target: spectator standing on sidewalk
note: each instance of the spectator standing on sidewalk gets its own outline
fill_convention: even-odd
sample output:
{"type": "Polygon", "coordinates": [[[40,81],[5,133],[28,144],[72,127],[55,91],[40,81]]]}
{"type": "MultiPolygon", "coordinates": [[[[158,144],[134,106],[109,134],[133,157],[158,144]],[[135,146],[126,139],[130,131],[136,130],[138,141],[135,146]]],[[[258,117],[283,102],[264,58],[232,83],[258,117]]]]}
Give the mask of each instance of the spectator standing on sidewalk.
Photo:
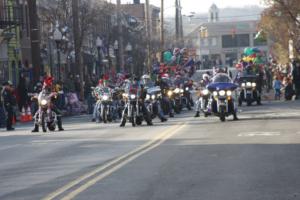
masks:
{"type": "Polygon", "coordinates": [[[273,87],[275,91],[275,100],[280,100],[281,94],[282,83],[279,78],[280,77],[276,77],[275,81],[274,82],[273,87]]]}
{"type": "Polygon", "coordinates": [[[88,113],[91,114],[93,113],[93,105],[95,102],[93,97],[92,96],[92,87],[95,85],[93,85],[91,80],[88,76],[86,79],[86,81],[84,87],[85,87],[84,91],[84,95],[86,102],[88,106],[88,113]]]}
{"type": "Polygon", "coordinates": [[[296,99],[298,99],[300,96],[300,61],[298,60],[296,61],[294,61],[293,64],[293,70],[292,74],[293,78],[293,83],[295,90],[296,99]]]}
{"type": "Polygon", "coordinates": [[[294,91],[292,82],[290,78],[288,77],[287,77],[284,84],[285,86],[285,100],[292,100],[293,97],[295,93],[294,91]]]}
{"type": "Polygon", "coordinates": [[[6,117],[5,115],[4,104],[3,100],[2,95],[4,88],[3,86],[3,89],[1,85],[0,88],[0,93],[1,91],[0,96],[0,128],[4,128],[6,125],[5,119],[6,117]]]}
{"type": "Polygon", "coordinates": [[[21,73],[19,79],[19,81],[17,89],[19,99],[18,100],[18,104],[19,110],[21,113],[22,109],[22,108],[26,108],[28,105],[28,92],[26,79],[23,73],[21,73]]]}
{"type": "Polygon", "coordinates": [[[7,130],[7,131],[11,131],[15,129],[12,126],[14,114],[14,107],[16,104],[16,99],[14,95],[13,94],[13,90],[12,83],[10,82],[5,82],[3,85],[4,89],[2,93],[2,96],[5,110],[7,114],[6,126],[7,130]]]}

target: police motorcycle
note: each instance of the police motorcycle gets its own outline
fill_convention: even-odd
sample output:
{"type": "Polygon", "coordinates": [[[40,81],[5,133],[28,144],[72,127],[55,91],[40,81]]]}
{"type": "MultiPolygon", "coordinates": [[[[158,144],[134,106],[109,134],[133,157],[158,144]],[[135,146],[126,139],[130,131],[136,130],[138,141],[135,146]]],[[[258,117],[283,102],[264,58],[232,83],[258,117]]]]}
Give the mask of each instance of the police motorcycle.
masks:
{"type": "Polygon", "coordinates": [[[164,78],[163,77],[162,82],[163,87],[160,86],[161,90],[162,96],[160,100],[160,105],[164,115],[169,115],[170,117],[174,117],[174,94],[173,96],[174,92],[173,91],[174,89],[172,81],[168,78],[164,78]]]}
{"type": "Polygon", "coordinates": [[[127,120],[127,118],[134,128],[136,125],[142,125],[143,120],[146,120],[148,125],[152,125],[152,123],[149,118],[151,117],[149,116],[144,116],[143,107],[142,102],[140,102],[140,91],[139,84],[134,84],[130,83],[126,86],[125,91],[125,93],[123,93],[123,98],[125,103],[125,107],[123,112],[120,126],[123,127],[125,126],[127,120]]]}
{"type": "Polygon", "coordinates": [[[164,117],[164,114],[161,107],[161,102],[163,99],[163,98],[160,86],[155,86],[154,82],[151,80],[150,76],[146,74],[142,76],[141,83],[142,83],[144,88],[146,91],[146,95],[144,101],[146,107],[151,116],[151,119],[153,119],[158,116],[162,123],[168,120],[164,117]]]}
{"type": "Polygon", "coordinates": [[[159,115],[160,110],[158,109],[160,106],[160,100],[162,97],[161,91],[160,87],[156,86],[156,87],[147,88],[147,93],[145,101],[145,105],[147,109],[151,115],[152,120],[153,119],[157,116],[159,115]]]}
{"type": "Polygon", "coordinates": [[[202,111],[203,112],[205,117],[207,117],[207,113],[209,112],[207,106],[210,99],[211,92],[210,94],[209,90],[205,87],[210,83],[210,79],[208,75],[206,74],[204,74],[202,79],[200,82],[200,84],[197,89],[198,91],[198,99],[196,102],[196,106],[195,110],[196,112],[195,117],[200,117],[200,111],[202,111]]]}
{"type": "Polygon", "coordinates": [[[183,108],[187,108],[188,110],[192,110],[192,108],[194,105],[193,100],[191,96],[192,87],[191,86],[187,84],[187,81],[183,86],[183,92],[181,97],[182,107],[183,108]]]}
{"type": "Polygon", "coordinates": [[[33,99],[37,98],[38,102],[39,108],[34,115],[33,120],[34,118],[34,122],[35,128],[33,132],[38,132],[38,127],[41,126],[44,133],[45,132],[46,132],[48,127],[49,132],[50,131],[55,131],[57,122],[57,114],[52,110],[52,106],[53,106],[51,102],[51,98],[56,98],[56,96],[57,94],[53,92],[51,93],[47,93],[44,88],[36,98],[36,96],[31,99],[33,99]]]}
{"type": "Polygon", "coordinates": [[[171,89],[168,93],[172,108],[173,108],[175,113],[179,115],[182,110],[182,97],[184,90],[179,87],[176,87],[176,88],[172,90],[172,87],[171,89]]]}
{"type": "Polygon", "coordinates": [[[207,87],[208,90],[211,95],[207,106],[206,115],[214,115],[219,117],[222,122],[224,122],[228,116],[233,115],[234,120],[238,120],[237,115],[237,108],[235,104],[235,100],[234,98],[237,85],[233,84],[231,79],[227,74],[223,73],[220,73],[213,77],[212,83],[210,83],[207,87]]]}
{"type": "Polygon", "coordinates": [[[125,91],[121,88],[117,87],[115,87],[112,92],[112,98],[113,102],[114,114],[113,114],[115,119],[117,118],[121,119],[123,110],[124,110],[125,102],[123,100],[123,96],[122,96],[124,92],[125,91]]]}
{"type": "Polygon", "coordinates": [[[101,106],[101,89],[98,85],[97,87],[91,87],[92,91],[92,95],[95,99],[94,111],[94,115],[93,113],[95,119],[93,120],[100,122],[101,120],[101,116],[99,111],[101,106]]]}
{"type": "Polygon", "coordinates": [[[257,82],[256,84],[257,76],[255,75],[244,75],[239,78],[240,88],[239,96],[238,101],[239,106],[241,106],[243,102],[246,102],[247,106],[251,106],[253,102],[255,102],[259,105],[261,102],[261,95],[257,89],[257,82]]]}
{"type": "Polygon", "coordinates": [[[100,102],[99,111],[101,118],[104,123],[111,122],[112,122],[113,118],[113,116],[114,108],[112,104],[112,93],[110,88],[106,87],[105,87],[101,89],[100,90],[100,102]]]}

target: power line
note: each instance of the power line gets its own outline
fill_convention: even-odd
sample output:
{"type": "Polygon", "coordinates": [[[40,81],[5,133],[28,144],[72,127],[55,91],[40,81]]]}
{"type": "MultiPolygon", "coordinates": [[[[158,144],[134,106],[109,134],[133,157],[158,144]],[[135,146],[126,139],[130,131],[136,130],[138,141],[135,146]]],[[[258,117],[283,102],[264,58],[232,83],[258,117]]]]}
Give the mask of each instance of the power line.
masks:
{"type": "MultiPolygon", "coordinates": [[[[237,18],[252,17],[257,16],[255,17],[259,17],[262,15],[258,14],[254,14],[250,15],[243,15],[233,16],[229,16],[219,17],[219,19],[224,19],[237,18]]],[[[208,17],[189,17],[185,16],[185,17],[193,19],[197,19],[208,20],[208,17]]],[[[137,19],[142,21],[145,20],[145,17],[139,17],[131,16],[134,17],[137,19]]],[[[159,23],[160,19],[151,19],[151,21],[158,21],[159,23]]],[[[174,18],[170,18],[168,19],[172,19],[174,18]]]]}

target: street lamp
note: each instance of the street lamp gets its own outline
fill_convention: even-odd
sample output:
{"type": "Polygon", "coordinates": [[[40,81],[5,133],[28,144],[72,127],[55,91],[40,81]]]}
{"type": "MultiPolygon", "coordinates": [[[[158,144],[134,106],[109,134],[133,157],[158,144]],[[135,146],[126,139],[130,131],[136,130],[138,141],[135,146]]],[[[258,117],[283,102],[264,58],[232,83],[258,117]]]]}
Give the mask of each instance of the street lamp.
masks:
{"type": "Polygon", "coordinates": [[[131,54],[132,50],[132,46],[129,42],[126,46],[125,51],[127,52],[128,56],[128,61],[130,65],[131,74],[133,74],[133,73],[134,69],[133,71],[132,59],[132,55],[131,54]]]}
{"type": "Polygon", "coordinates": [[[96,45],[98,53],[98,61],[99,67],[97,67],[96,73],[99,74],[97,73],[99,68],[101,69],[99,71],[101,75],[102,73],[102,62],[101,49],[103,45],[103,42],[101,38],[99,37],[97,37],[96,41],[96,45]]]}
{"type": "Polygon", "coordinates": [[[119,62],[118,58],[119,59],[118,53],[119,45],[118,40],[115,40],[114,45],[114,49],[116,61],[117,71],[118,73],[120,71],[119,62]]]}
{"type": "Polygon", "coordinates": [[[57,24],[55,30],[53,34],[53,38],[56,43],[57,51],[57,61],[58,77],[59,82],[61,79],[61,73],[60,58],[60,45],[63,39],[63,35],[58,28],[58,26],[57,24]]]}

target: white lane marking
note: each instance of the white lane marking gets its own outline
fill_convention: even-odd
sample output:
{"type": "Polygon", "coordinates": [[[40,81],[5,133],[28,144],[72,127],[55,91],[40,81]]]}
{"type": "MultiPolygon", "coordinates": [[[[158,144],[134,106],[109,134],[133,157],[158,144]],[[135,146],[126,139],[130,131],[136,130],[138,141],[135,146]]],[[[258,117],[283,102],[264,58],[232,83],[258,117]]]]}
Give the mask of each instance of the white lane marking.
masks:
{"type": "Polygon", "coordinates": [[[279,136],[281,135],[280,132],[244,132],[246,133],[241,133],[237,135],[240,137],[247,137],[262,136],[279,136]]]}

